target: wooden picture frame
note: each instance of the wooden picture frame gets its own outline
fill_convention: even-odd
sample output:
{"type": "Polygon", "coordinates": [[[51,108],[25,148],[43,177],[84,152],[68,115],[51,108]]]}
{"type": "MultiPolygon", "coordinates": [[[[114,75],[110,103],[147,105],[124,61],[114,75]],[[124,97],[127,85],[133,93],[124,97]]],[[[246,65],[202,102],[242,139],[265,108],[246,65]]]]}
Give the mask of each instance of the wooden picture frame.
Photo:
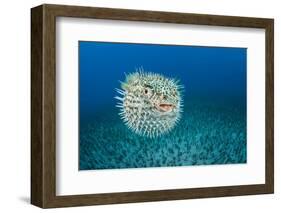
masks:
{"type": "Polygon", "coordinates": [[[31,120],[31,204],[44,208],[92,205],[139,202],[172,200],[229,196],[263,194],[274,193],[274,23],[273,19],[240,17],[211,15],[206,15],[149,11],[71,6],[55,5],[45,4],[31,9],[31,120]],[[266,39],[266,111],[266,126],[265,151],[266,153],[265,184],[200,188],[126,192],[118,193],[86,194],[63,196],[56,196],[56,51],[56,17],[88,18],[118,20],[185,24],[240,27],[265,29],[266,39]]]}

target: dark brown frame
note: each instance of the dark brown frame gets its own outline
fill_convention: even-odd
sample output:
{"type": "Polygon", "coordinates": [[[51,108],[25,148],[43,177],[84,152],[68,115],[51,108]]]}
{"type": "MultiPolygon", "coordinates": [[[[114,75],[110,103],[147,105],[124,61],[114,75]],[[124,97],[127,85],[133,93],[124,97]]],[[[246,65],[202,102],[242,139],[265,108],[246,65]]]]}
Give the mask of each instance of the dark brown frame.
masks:
{"type": "Polygon", "coordinates": [[[42,5],[31,9],[31,119],[31,204],[44,208],[107,204],[171,200],[225,196],[249,195],[256,194],[265,194],[274,192],[274,19],[208,15],[133,10],[71,6],[55,5],[42,5]],[[265,184],[254,185],[228,186],[202,188],[131,192],[80,195],[56,196],[56,97],[56,70],[55,66],[56,62],[55,52],[56,48],[56,16],[118,20],[186,24],[241,27],[254,28],[261,28],[265,29],[266,35],[266,107],[266,135],[265,139],[266,147],[266,171],[265,184]]]}

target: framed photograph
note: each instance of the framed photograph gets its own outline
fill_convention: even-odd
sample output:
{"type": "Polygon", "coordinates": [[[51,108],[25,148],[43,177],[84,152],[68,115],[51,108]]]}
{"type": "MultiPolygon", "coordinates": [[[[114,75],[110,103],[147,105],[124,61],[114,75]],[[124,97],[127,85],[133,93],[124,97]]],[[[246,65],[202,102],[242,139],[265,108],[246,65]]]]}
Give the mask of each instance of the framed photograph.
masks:
{"type": "Polygon", "coordinates": [[[138,202],[274,193],[274,30],[274,19],[225,16],[101,8],[55,5],[42,5],[31,9],[31,59],[32,113],[31,152],[31,203],[42,208],[138,202]]]}

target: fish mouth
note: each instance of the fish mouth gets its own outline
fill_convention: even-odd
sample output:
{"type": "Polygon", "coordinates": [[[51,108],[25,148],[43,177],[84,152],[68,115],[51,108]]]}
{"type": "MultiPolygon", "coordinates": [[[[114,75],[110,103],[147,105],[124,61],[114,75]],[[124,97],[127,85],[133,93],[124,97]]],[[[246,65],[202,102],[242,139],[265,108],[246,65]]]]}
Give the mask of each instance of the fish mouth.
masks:
{"type": "Polygon", "coordinates": [[[161,103],[158,105],[157,106],[156,108],[160,111],[163,112],[171,112],[175,107],[175,105],[170,103],[161,103]]]}

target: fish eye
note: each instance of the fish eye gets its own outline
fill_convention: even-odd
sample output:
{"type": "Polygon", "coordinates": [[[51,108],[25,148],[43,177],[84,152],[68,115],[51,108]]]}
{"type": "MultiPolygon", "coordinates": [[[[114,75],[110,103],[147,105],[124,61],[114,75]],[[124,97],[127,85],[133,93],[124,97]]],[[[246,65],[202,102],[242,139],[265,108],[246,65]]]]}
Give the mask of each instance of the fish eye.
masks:
{"type": "Polygon", "coordinates": [[[151,95],[152,91],[152,87],[149,85],[144,85],[143,92],[145,95],[151,95]]]}
{"type": "Polygon", "coordinates": [[[152,92],[150,88],[145,87],[143,91],[144,95],[149,96],[150,96],[152,92]]]}
{"type": "Polygon", "coordinates": [[[146,94],[148,94],[148,89],[145,89],[144,92],[146,94]]]}

